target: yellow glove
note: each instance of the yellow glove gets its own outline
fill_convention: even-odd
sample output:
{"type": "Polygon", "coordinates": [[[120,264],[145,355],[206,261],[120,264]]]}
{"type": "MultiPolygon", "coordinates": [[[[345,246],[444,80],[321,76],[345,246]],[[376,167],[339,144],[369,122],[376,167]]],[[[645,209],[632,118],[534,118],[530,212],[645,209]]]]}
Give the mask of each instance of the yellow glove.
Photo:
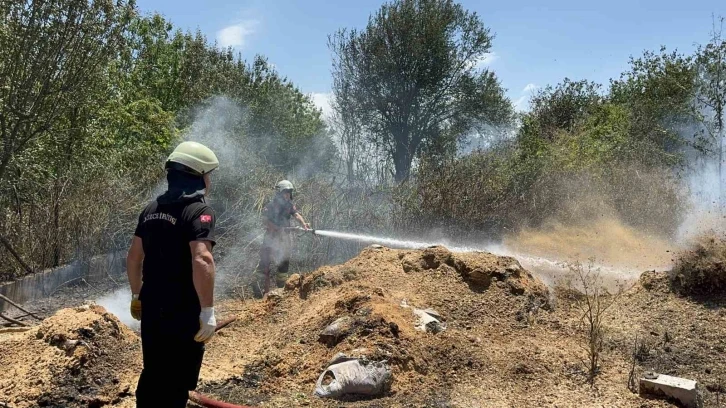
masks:
{"type": "Polygon", "coordinates": [[[130,306],[130,312],[132,317],[136,320],[141,320],[142,310],[142,304],[140,300],[138,299],[139,295],[137,294],[133,294],[132,296],[132,300],[130,306]]]}

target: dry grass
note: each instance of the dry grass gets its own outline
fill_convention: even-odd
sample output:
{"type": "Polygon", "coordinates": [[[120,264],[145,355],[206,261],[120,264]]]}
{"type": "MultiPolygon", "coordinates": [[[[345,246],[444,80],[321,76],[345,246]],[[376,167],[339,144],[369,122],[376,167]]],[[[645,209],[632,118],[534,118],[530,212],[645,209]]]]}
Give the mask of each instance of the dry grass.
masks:
{"type": "Polygon", "coordinates": [[[577,261],[569,266],[572,278],[567,282],[578,287],[570,287],[569,293],[578,293],[582,294],[574,298],[576,307],[581,315],[580,320],[581,329],[585,335],[582,346],[587,354],[586,366],[590,382],[594,385],[594,380],[601,368],[601,357],[605,335],[604,321],[608,315],[608,311],[618,299],[623,292],[623,288],[621,284],[615,293],[610,293],[605,287],[599,269],[593,267],[595,260],[591,260],[586,266],[577,261]]]}

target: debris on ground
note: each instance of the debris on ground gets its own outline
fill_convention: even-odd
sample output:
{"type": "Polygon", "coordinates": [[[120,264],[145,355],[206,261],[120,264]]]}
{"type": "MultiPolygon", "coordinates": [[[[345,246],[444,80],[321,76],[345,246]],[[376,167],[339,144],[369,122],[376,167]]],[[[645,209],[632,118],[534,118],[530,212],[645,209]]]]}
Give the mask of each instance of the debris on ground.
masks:
{"type": "MultiPolygon", "coordinates": [[[[259,300],[227,300],[215,305],[220,315],[237,315],[208,345],[197,391],[212,399],[238,405],[274,407],[306,406],[315,407],[345,407],[482,406],[555,406],[568,408],[590,406],[661,408],[676,406],[670,401],[643,398],[627,389],[628,377],[640,378],[645,369],[698,381],[703,387],[705,406],[713,406],[724,390],[719,379],[726,378],[726,332],[724,299],[700,303],[673,293],[665,273],[648,272],[609,309],[600,370],[591,387],[584,364],[583,331],[575,298],[562,291],[552,300],[546,286],[512,258],[483,253],[452,253],[439,246],[422,250],[397,250],[371,247],[342,265],[327,266],[291,280],[289,287],[259,300]],[[333,377],[322,375],[332,366],[331,359],[338,364],[357,360],[360,368],[383,363],[390,373],[390,383],[383,394],[316,398],[316,389],[327,386],[330,394],[333,377]],[[413,308],[444,324],[446,329],[435,334],[415,328],[420,322],[413,308]]],[[[26,331],[0,332],[0,366],[11,368],[0,372],[0,400],[11,408],[45,406],[133,408],[133,391],[142,365],[139,336],[98,306],[62,310],[26,331]]]]}
{"type": "Polygon", "coordinates": [[[39,325],[21,333],[3,334],[0,338],[0,366],[4,367],[0,380],[0,393],[5,403],[16,408],[36,406],[91,407],[117,404],[132,396],[136,381],[141,368],[141,350],[139,337],[101,306],[83,306],[72,309],[62,309],[39,325]]]}
{"type": "MultiPolygon", "coordinates": [[[[440,314],[432,309],[420,309],[413,307],[412,312],[416,317],[415,328],[420,331],[426,332],[430,332],[435,334],[445,330],[446,326],[442,323],[440,314]]],[[[405,298],[401,303],[401,307],[406,308],[410,307],[405,298]]]]}
{"type": "Polygon", "coordinates": [[[703,404],[699,397],[696,381],[656,373],[648,372],[639,380],[639,391],[641,395],[669,398],[677,401],[687,408],[701,408],[703,404]]]}
{"type": "Polygon", "coordinates": [[[390,387],[392,379],[392,373],[385,361],[373,362],[366,359],[348,357],[344,353],[339,353],[330,361],[328,366],[318,379],[315,389],[315,396],[322,398],[340,399],[347,396],[359,396],[374,397],[383,395],[390,387]]]}
{"type": "Polygon", "coordinates": [[[673,269],[670,274],[673,286],[680,294],[697,296],[722,295],[726,286],[726,235],[721,235],[714,233],[710,233],[698,237],[689,249],[681,251],[676,257],[673,269]]]}
{"type": "Polygon", "coordinates": [[[352,328],[353,321],[351,317],[345,316],[336,320],[325,328],[319,335],[319,342],[333,346],[339,342],[343,338],[349,334],[352,328]]]}

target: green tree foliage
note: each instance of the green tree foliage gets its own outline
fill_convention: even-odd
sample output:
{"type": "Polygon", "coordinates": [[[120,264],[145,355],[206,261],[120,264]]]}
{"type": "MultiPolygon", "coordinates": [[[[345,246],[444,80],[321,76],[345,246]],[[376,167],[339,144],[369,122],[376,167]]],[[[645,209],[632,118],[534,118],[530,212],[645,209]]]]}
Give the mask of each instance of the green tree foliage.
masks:
{"type": "Polygon", "coordinates": [[[353,108],[375,143],[384,147],[393,160],[395,167],[395,179],[400,182],[408,177],[413,159],[423,152],[438,155],[454,152],[459,139],[482,125],[506,125],[512,117],[512,108],[494,74],[486,69],[478,69],[477,64],[488,54],[493,37],[476,14],[466,11],[461,5],[449,0],[398,0],[382,6],[378,12],[371,16],[365,31],[341,30],[330,38],[330,47],[334,54],[335,96],[354,102],[353,108]]]}
{"type": "Polygon", "coordinates": [[[726,39],[722,38],[723,16],[719,21],[719,28],[714,24],[711,40],[706,46],[699,46],[696,55],[696,60],[698,72],[699,106],[703,115],[703,121],[706,132],[710,137],[707,141],[718,153],[714,156],[718,157],[720,182],[719,189],[721,209],[726,205],[726,186],[724,180],[724,152],[726,133],[726,39]]]}
{"type": "Polygon", "coordinates": [[[530,100],[531,111],[528,115],[535,121],[538,134],[547,139],[552,140],[556,132],[560,130],[572,130],[577,121],[585,116],[596,106],[600,103],[602,98],[599,94],[599,85],[588,81],[575,81],[565,78],[562,83],[554,87],[548,86],[540,90],[530,100]]]}
{"type": "Polygon", "coordinates": [[[627,108],[630,114],[632,125],[630,137],[644,146],[651,145],[650,153],[661,154],[661,159],[673,164],[679,160],[678,153],[682,152],[682,147],[691,146],[703,151],[706,146],[704,136],[696,125],[699,121],[699,113],[695,107],[696,91],[696,70],[691,57],[682,55],[674,51],[669,53],[662,47],[660,53],[646,52],[639,58],[631,58],[630,64],[631,69],[621,75],[620,79],[611,81],[610,100],[627,108]]]}
{"type": "Polygon", "coordinates": [[[24,2],[4,0],[0,4],[0,13],[3,17],[0,35],[0,131],[2,150],[0,156],[0,180],[2,180],[13,157],[27,147],[31,141],[49,131],[60,118],[88,102],[98,87],[102,85],[102,71],[123,45],[123,33],[130,20],[133,4],[121,2],[117,5],[109,0],[71,0],[24,2]]]}
{"type": "Polygon", "coordinates": [[[326,168],[334,156],[319,111],[288,79],[280,77],[261,56],[248,63],[228,49],[219,49],[198,32],[194,34],[177,30],[159,15],[139,16],[133,3],[103,1],[56,0],[41,2],[0,2],[3,18],[0,28],[0,203],[0,251],[15,257],[18,262],[7,262],[0,266],[0,280],[31,271],[59,265],[77,257],[126,247],[140,203],[161,179],[163,158],[190,126],[196,112],[210,104],[214,95],[225,95],[244,111],[229,128],[230,136],[255,147],[261,160],[253,161],[257,165],[272,165],[278,174],[296,171],[312,162],[310,169],[326,168]]]}
{"type": "Polygon", "coordinates": [[[522,116],[516,137],[444,165],[423,163],[419,172],[416,185],[404,195],[403,205],[411,214],[411,220],[420,220],[440,226],[456,224],[465,232],[478,229],[493,232],[513,231],[522,226],[536,227],[552,219],[568,223],[586,222],[604,216],[616,217],[631,225],[667,235],[677,228],[685,203],[677,171],[683,163],[685,149],[702,146],[699,111],[694,104],[698,95],[697,71],[692,58],[663,50],[659,53],[647,52],[641,57],[631,59],[630,68],[603,93],[598,85],[591,82],[565,79],[561,84],[546,87],[535,94],[530,101],[531,110],[522,116]]]}
{"type": "Polygon", "coordinates": [[[721,29],[724,21],[721,17],[719,29],[714,28],[710,42],[704,46],[699,46],[695,57],[698,71],[699,100],[704,106],[712,112],[710,120],[710,125],[711,132],[715,139],[722,137],[724,132],[726,117],[724,116],[726,107],[726,39],[722,38],[721,29]]]}

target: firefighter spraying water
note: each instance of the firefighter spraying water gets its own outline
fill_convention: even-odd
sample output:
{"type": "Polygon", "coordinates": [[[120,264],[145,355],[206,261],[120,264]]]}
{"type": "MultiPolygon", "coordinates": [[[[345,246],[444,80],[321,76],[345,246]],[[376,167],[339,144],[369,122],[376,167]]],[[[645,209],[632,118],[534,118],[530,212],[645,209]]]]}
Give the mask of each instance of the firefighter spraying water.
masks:
{"type": "Polygon", "coordinates": [[[275,187],[275,196],[263,209],[265,233],[261,250],[258,272],[262,274],[261,279],[264,283],[260,285],[258,280],[257,290],[263,287],[263,294],[269,292],[272,278],[271,271],[273,264],[278,268],[275,277],[275,282],[278,287],[284,284],[288,271],[292,244],[289,230],[292,218],[298,221],[305,231],[311,228],[299,212],[293,202],[294,186],[289,180],[281,180],[275,187]]]}

